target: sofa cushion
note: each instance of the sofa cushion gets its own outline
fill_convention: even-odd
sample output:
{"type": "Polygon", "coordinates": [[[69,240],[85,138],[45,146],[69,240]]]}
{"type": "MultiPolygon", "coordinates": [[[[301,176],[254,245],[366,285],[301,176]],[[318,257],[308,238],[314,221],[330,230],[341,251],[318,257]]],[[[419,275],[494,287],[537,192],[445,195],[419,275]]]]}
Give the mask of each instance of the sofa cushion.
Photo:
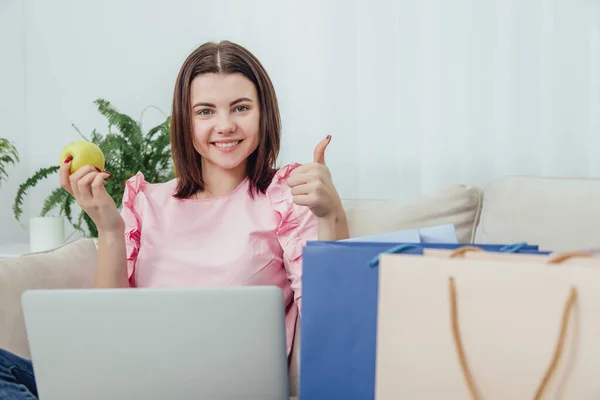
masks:
{"type": "Polygon", "coordinates": [[[454,185],[431,194],[406,203],[389,200],[344,199],[343,203],[347,214],[351,238],[414,228],[451,224],[455,226],[459,243],[469,243],[473,240],[481,209],[483,192],[480,188],[470,185],[454,185]]]}
{"type": "Polygon", "coordinates": [[[549,251],[567,251],[592,248],[600,248],[600,179],[575,179],[521,176],[509,176],[494,181],[486,188],[481,220],[475,237],[478,243],[510,243],[523,241],[540,245],[541,249],[549,251]]]}
{"type": "Polygon", "coordinates": [[[30,356],[21,304],[21,294],[28,289],[55,289],[88,288],[93,287],[97,251],[93,241],[89,239],[80,239],[68,243],[54,250],[24,255],[20,257],[0,259],[0,348],[7,350],[26,358],[30,356]]]}

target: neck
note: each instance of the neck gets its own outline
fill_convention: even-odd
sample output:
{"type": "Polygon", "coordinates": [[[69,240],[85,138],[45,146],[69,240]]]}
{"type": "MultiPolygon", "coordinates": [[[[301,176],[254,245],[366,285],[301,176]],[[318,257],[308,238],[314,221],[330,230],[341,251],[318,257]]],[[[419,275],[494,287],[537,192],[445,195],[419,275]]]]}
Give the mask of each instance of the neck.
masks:
{"type": "Polygon", "coordinates": [[[199,198],[206,198],[219,197],[227,195],[237,188],[246,177],[246,167],[245,163],[233,169],[227,170],[221,168],[213,164],[206,162],[203,159],[202,164],[203,178],[205,186],[204,191],[196,193],[199,198]]]}

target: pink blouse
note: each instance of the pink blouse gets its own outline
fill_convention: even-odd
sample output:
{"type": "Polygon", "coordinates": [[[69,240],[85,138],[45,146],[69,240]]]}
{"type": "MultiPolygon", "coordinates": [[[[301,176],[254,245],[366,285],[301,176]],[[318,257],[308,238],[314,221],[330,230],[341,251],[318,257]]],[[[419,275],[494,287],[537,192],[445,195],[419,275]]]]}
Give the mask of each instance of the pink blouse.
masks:
{"type": "Polygon", "coordinates": [[[248,177],[232,192],[226,196],[208,199],[178,199],[173,196],[176,186],[176,180],[158,184],[148,184],[141,172],[126,181],[121,214],[126,224],[125,235],[129,281],[131,287],[170,287],[260,285],[278,285],[283,291],[285,300],[287,348],[289,356],[293,340],[296,321],[301,305],[302,248],[306,241],[317,239],[317,219],[308,208],[293,203],[291,191],[286,182],[288,175],[300,164],[292,164],[284,167],[277,172],[265,194],[258,194],[252,199],[248,193],[249,183],[248,177]]]}

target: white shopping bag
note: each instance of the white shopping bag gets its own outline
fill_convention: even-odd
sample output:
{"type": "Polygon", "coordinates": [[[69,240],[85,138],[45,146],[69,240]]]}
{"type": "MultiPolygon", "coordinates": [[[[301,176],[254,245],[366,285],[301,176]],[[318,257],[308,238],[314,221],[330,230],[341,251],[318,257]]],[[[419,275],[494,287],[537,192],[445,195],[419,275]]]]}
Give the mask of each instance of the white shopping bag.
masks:
{"type": "Polygon", "coordinates": [[[600,268],[590,268],[590,259],[583,259],[583,265],[578,265],[573,257],[567,265],[559,258],[552,258],[552,262],[519,258],[508,259],[469,259],[385,254],[380,257],[379,276],[376,381],[376,400],[419,399],[465,400],[594,399],[600,396],[600,268]]]}

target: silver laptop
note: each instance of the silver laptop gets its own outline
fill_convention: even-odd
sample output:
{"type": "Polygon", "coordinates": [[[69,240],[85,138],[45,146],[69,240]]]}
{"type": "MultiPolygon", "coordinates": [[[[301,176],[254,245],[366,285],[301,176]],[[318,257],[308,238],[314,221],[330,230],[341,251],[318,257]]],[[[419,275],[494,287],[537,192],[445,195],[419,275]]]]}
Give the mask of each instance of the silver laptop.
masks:
{"type": "Polygon", "coordinates": [[[21,298],[39,396],[44,400],[129,400],[208,399],[281,400],[289,398],[284,308],[282,291],[273,285],[232,288],[42,290],[26,291],[21,298]]]}

